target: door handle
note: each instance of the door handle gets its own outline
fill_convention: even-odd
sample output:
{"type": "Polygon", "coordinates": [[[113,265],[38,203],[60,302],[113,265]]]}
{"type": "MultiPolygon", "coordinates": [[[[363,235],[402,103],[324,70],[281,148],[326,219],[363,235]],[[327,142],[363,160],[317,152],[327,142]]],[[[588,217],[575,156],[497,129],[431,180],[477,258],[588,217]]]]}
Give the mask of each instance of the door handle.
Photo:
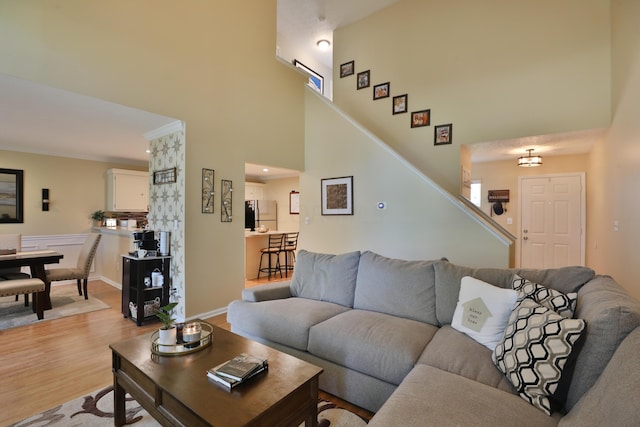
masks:
{"type": "Polygon", "coordinates": [[[527,241],[525,240],[528,240],[528,238],[529,237],[525,236],[524,235],[523,240],[527,241]]]}

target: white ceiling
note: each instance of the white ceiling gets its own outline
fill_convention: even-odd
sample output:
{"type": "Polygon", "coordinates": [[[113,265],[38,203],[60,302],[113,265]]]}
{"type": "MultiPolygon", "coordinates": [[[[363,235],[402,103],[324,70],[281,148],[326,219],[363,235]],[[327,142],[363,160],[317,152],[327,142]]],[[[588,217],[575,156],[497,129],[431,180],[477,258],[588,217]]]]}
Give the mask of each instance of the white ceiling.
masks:
{"type": "Polygon", "coordinates": [[[144,135],[176,121],[176,119],[155,114],[55,88],[0,74],[0,149],[27,152],[93,160],[145,165],[148,164],[148,142],[144,135]]]}
{"type": "MultiPolygon", "coordinates": [[[[0,74],[0,149],[121,163],[144,165],[148,163],[146,134],[173,123],[178,119],[155,114],[0,74]]],[[[331,64],[332,49],[321,53],[314,44],[320,37],[332,41],[332,30],[356,21],[399,0],[278,0],[278,32],[287,33],[287,38],[311,47],[320,61],[331,64]]],[[[526,138],[469,145],[474,162],[515,158],[524,154],[526,149],[533,148],[541,155],[561,155],[588,152],[595,141],[603,135],[603,130],[567,134],[526,138]]],[[[262,171],[262,165],[247,165],[247,176],[253,179],[270,179],[295,175],[297,171],[270,167],[270,174],[262,171]]]]}
{"type": "Polygon", "coordinates": [[[332,68],[332,48],[323,51],[317,48],[317,40],[324,39],[330,41],[333,47],[333,30],[351,24],[377,11],[387,7],[400,0],[277,0],[277,32],[286,36],[287,40],[293,43],[298,51],[313,52],[313,57],[328,68],[332,68]]]}

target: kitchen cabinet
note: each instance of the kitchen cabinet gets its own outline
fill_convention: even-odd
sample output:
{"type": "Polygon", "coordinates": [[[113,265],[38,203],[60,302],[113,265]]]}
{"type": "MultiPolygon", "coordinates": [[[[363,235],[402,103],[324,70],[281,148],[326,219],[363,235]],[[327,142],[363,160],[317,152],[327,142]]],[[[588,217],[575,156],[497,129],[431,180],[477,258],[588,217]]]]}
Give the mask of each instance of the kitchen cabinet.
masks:
{"type": "Polygon", "coordinates": [[[144,212],[148,211],[149,195],[149,177],[148,172],[143,172],[131,170],[117,169],[109,169],[107,173],[107,210],[118,212],[144,212]]]}
{"type": "Polygon", "coordinates": [[[264,200],[264,188],[265,184],[257,183],[245,182],[245,200],[264,200]]]}
{"type": "Polygon", "coordinates": [[[170,270],[171,256],[148,257],[140,258],[123,254],[122,301],[122,313],[125,318],[131,318],[140,327],[144,321],[157,320],[155,313],[157,309],[169,303],[170,285],[170,270]],[[156,276],[156,283],[154,283],[154,272],[156,276]]]}

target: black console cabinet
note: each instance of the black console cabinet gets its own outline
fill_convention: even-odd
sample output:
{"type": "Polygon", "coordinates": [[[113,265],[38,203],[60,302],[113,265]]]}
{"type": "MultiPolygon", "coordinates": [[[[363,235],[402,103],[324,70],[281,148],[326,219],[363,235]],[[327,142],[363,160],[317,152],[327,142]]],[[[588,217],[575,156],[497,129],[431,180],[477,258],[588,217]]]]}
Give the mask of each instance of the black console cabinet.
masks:
{"type": "Polygon", "coordinates": [[[160,307],[169,303],[170,279],[170,270],[171,256],[164,256],[139,258],[127,255],[123,255],[122,304],[122,313],[125,318],[131,318],[140,327],[145,320],[158,320],[154,313],[149,313],[145,316],[144,304],[151,305],[158,302],[160,307]],[[162,273],[163,281],[162,286],[145,286],[145,278],[152,281],[152,274],[154,271],[162,273]],[[130,309],[131,303],[135,304],[135,312],[130,309]]]}

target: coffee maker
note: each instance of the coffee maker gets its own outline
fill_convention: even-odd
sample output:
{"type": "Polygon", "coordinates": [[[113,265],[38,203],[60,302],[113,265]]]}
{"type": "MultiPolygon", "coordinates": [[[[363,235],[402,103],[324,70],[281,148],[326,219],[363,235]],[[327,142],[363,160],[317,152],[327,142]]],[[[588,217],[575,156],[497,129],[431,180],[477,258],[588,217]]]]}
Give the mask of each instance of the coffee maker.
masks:
{"type": "Polygon", "coordinates": [[[155,234],[153,230],[145,230],[133,232],[134,246],[136,250],[141,249],[146,250],[149,256],[155,256],[158,248],[158,241],[154,238],[155,234]]]}

